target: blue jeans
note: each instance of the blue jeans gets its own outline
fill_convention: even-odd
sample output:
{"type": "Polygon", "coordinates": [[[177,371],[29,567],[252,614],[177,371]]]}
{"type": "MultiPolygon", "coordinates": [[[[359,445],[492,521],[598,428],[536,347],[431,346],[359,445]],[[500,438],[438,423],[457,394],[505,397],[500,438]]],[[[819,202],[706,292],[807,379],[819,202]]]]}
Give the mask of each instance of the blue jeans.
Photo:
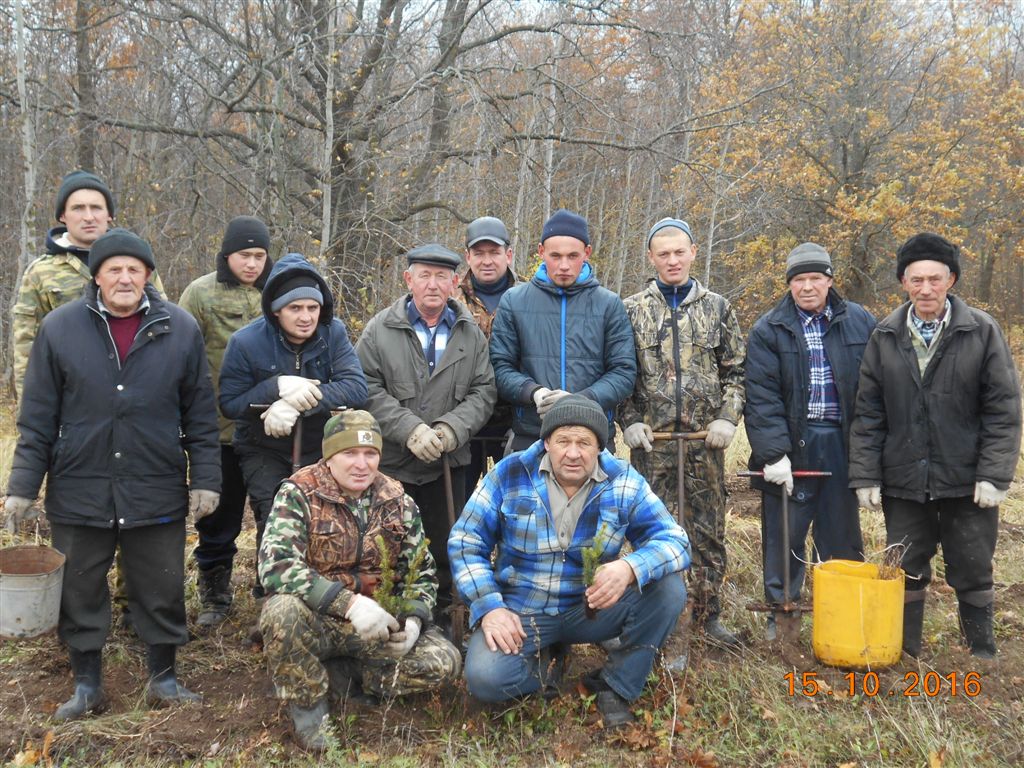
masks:
{"type": "Polygon", "coordinates": [[[538,614],[520,615],[526,636],[519,654],[506,654],[500,650],[493,652],[488,648],[481,629],[475,631],[470,639],[465,665],[465,676],[470,694],[483,701],[498,702],[536,692],[541,686],[540,651],[555,643],[595,643],[621,636],[622,646],[609,654],[602,672],[603,680],[623,698],[632,701],[640,696],[659,649],[673,629],[686,602],[686,588],[681,574],[675,573],[647,585],[642,593],[631,587],[614,606],[599,611],[594,619],[586,619],[582,598],[579,605],[557,615],[538,614]]]}

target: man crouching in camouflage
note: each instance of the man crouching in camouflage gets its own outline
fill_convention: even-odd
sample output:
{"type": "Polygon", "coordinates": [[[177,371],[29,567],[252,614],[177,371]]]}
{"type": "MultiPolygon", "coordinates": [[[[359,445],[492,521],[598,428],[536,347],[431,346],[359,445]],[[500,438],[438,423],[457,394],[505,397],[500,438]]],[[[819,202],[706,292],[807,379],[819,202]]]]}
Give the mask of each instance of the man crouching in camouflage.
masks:
{"type": "Polygon", "coordinates": [[[366,411],[347,411],[331,418],[325,426],[322,460],[299,470],[280,485],[259,550],[259,575],[268,595],[260,620],[265,652],[277,696],[289,702],[298,742],[306,749],[324,750],[334,741],[328,721],[327,692],[344,696],[349,681],[375,696],[391,697],[432,690],[457,679],[461,665],[460,654],[429,621],[438,591],[435,564],[425,541],[419,510],[399,482],[378,472],[382,442],[379,424],[366,411]],[[391,571],[392,585],[379,589],[385,569],[391,571]],[[377,600],[398,606],[390,613],[377,600]]]}

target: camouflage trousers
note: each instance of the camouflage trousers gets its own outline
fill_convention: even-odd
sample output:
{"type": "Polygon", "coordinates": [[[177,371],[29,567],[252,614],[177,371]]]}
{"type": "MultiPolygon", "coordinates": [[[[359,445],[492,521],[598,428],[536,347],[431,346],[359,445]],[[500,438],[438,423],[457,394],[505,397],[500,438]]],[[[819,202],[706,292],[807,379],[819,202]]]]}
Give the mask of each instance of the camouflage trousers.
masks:
{"type": "Polygon", "coordinates": [[[349,622],[335,617],[316,613],[297,596],[277,594],[266,600],[259,621],[264,641],[264,652],[278,698],[310,707],[329,693],[329,677],[323,662],[340,656],[350,661],[359,674],[364,690],[384,698],[433,690],[456,680],[461,670],[461,655],[436,627],[425,629],[408,655],[397,660],[385,654],[383,643],[367,643],[360,639],[349,622]]]}
{"type": "MultiPolygon", "coordinates": [[[[685,508],[682,523],[691,543],[692,566],[688,573],[689,593],[694,601],[694,615],[699,618],[717,615],[721,610],[719,594],[727,563],[725,543],[725,517],[726,495],[724,483],[724,451],[707,449],[703,441],[688,441],[684,474],[685,508]]],[[[646,478],[654,491],[664,502],[670,513],[678,520],[677,475],[677,445],[673,442],[656,442],[654,451],[647,453],[640,449],[631,451],[631,460],[636,469],[646,478]]]]}

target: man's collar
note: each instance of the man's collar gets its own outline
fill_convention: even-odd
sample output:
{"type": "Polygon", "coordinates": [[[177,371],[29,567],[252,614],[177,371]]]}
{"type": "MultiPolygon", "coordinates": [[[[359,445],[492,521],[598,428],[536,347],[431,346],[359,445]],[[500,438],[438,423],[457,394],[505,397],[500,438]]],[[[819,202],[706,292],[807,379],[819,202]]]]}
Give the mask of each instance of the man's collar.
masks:
{"type": "MultiPolygon", "coordinates": [[[[149,298],[144,289],[142,297],[138,306],[135,311],[131,313],[132,315],[141,312],[147,315],[151,305],[149,298]]],[[[120,317],[109,310],[103,303],[101,292],[97,290],[96,295],[97,308],[103,313],[111,317],[120,317]]],[[[123,317],[131,316],[130,314],[123,317]]]]}
{"type": "Polygon", "coordinates": [[[808,312],[797,305],[796,307],[798,314],[803,324],[807,325],[818,318],[823,316],[826,321],[831,321],[834,313],[831,304],[831,302],[827,301],[824,309],[820,312],[808,312]]]}
{"type": "Polygon", "coordinates": [[[942,312],[939,317],[932,321],[927,321],[923,320],[917,316],[914,306],[911,304],[908,314],[908,322],[919,328],[923,326],[927,323],[936,323],[942,326],[948,325],[951,315],[951,302],[947,296],[942,312]]]}
{"type": "MultiPolygon", "coordinates": [[[[429,325],[418,310],[412,297],[410,296],[407,302],[407,314],[410,325],[415,325],[421,321],[429,327],[429,325]]],[[[455,311],[448,305],[446,300],[446,305],[437,323],[445,322],[450,328],[454,326],[456,319],[455,311]]]]}

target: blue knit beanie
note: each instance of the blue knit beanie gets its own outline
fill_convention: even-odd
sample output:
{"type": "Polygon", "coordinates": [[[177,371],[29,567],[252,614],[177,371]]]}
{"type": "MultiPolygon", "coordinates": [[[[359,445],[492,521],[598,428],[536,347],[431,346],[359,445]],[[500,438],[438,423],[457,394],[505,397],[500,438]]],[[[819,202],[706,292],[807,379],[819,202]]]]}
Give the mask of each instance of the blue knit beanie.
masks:
{"type": "Polygon", "coordinates": [[[580,215],[565,209],[559,209],[550,217],[544,225],[541,239],[542,243],[550,237],[561,236],[568,236],[579,240],[588,246],[590,242],[587,221],[580,215]]]}

